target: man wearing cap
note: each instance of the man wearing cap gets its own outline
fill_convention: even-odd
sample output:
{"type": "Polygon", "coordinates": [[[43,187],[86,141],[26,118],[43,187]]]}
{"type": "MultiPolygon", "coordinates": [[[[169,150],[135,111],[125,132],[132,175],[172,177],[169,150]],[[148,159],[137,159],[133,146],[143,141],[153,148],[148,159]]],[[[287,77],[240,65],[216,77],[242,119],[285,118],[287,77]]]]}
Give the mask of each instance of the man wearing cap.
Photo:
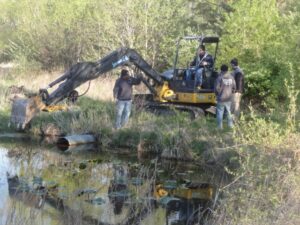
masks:
{"type": "Polygon", "coordinates": [[[132,77],[129,75],[129,71],[126,69],[122,69],[120,78],[116,80],[113,91],[113,95],[116,100],[117,100],[116,105],[116,114],[115,129],[119,129],[125,125],[128,121],[131,112],[132,98],[132,91],[133,91],[132,87],[133,85],[137,85],[141,83],[141,78],[136,78],[132,77]]]}
{"type": "Polygon", "coordinates": [[[241,97],[244,91],[244,74],[240,67],[238,65],[238,60],[235,58],[233,58],[230,62],[231,65],[233,70],[232,75],[234,77],[236,84],[236,89],[234,93],[233,94],[232,98],[231,111],[233,115],[235,120],[239,118],[240,112],[240,107],[241,97]]]}
{"type": "Polygon", "coordinates": [[[215,83],[215,92],[217,99],[217,124],[219,129],[223,129],[223,120],[224,110],[227,113],[228,127],[232,128],[233,126],[233,122],[230,110],[231,104],[232,95],[235,91],[236,86],[235,81],[233,77],[228,71],[228,66],[224,64],[221,67],[221,71],[215,83]]]}

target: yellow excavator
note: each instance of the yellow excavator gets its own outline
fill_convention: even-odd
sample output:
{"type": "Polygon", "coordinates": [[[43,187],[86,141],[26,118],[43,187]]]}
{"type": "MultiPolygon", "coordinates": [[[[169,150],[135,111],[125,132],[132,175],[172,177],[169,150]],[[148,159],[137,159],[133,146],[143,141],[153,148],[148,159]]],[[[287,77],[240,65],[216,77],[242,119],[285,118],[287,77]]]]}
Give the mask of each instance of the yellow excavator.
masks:
{"type": "Polygon", "coordinates": [[[215,70],[214,63],[208,68],[204,68],[203,81],[201,89],[195,88],[195,80],[186,80],[184,77],[189,66],[184,66],[181,62],[184,54],[181,52],[182,46],[182,42],[195,42],[198,44],[192,48],[197,50],[200,45],[213,45],[215,50],[213,58],[215,63],[218,48],[219,38],[214,36],[189,36],[180,38],[177,42],[175,59],[173,68],[161,74],[154,69],[144,60],[142,56],[133,49],[127,48],[120,48],[108,54],[98,61],[94,62],[81,62],[74,65],[64,74],[56,80],[49,84],[49,88],[59,84],[59,86],[52,93],[48,93],[47,89],[41,89],[38,95],[25,99],[17,99],[13,102],[11,115],[10,124],[20,130],[25,129],[33,118],[42,110],[46,110],[50,111],[59,102],[67,98],[74,102],[77,99],[78,93],[75,89],[82,84],[97,78],[101,75],[118,67],[126,65],[133,66],[138,70],[142,72],[142,81],[148,89],[149,93],[134,95],[134,102],[143,102],[143,107],[156,110],[170,108],[190,112],[194,118],[203,114],[216,104],[216,98],[213,89],[214,80],[217,76],[217,71],[215,70]]]}

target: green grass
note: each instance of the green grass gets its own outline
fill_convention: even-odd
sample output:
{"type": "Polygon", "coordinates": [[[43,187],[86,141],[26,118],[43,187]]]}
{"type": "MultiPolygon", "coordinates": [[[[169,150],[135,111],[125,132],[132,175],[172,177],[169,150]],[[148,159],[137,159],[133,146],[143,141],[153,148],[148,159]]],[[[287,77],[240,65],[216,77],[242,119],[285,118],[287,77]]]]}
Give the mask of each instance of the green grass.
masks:
{"type": "Polygon", "coordinates": [[[9,121],[9,112],[7,111],[0,111],[0,133],[10,132],[13,131],[11,128],[10,129],[8,125],[9,121]]]}

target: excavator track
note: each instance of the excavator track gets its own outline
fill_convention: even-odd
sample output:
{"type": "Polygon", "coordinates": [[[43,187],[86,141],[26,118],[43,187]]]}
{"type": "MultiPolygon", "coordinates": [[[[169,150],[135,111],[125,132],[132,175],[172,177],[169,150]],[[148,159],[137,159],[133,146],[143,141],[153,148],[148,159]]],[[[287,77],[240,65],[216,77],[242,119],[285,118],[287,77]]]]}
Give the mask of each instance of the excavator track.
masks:
{"type": "Polygon", "coordinates": [[[174,113],[177,111],[186,112],[190,114],[191,119],[194,119],[205,116],[205,111],[202,109],[198,107],[194,106],[189,106],[177,104],[169,103],[161,103],[153,102],[149,102],[145,105],[145,109],[151,111],[155,112],[153,113],[163,114],[174,113]]]}
{"type": "Polygon", "coordinates": [[[190,114],[191,119],[194,119],[202,117],[206,115],[205,110],[201,108],[198,106],[186,105],[173,103],[165,102],[157,102],[149,100],[150,96],[144,95],[135,95],[134,100],[133,102],[138,110],[144,110],[149,111],[155,114],[162,115],[169,115],[176,114],[176,111],[186,112],[190,114]]]}

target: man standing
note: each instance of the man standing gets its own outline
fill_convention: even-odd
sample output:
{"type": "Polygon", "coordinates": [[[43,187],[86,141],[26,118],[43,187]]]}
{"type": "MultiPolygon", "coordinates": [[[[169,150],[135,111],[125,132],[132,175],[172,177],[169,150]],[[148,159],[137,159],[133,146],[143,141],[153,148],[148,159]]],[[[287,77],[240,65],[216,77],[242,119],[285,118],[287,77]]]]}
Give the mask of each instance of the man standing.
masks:
{"type": "Polygon", "coordinates": [[[223,129],[223,120],[224,110],[226,110],[227,115],[228,125],[231,129],[233,126],[233,122],[230,110],[231,104],[232,95],[235,91],[236,87],[235,81],[233,77],[228,71],[228,66],[223,64],[221,67],[221,71],[215,83],[215,91],[217,99],[217,125],[219,129],[223,129]]]}
{"type": "Polygon", "coordinates": [[[128,121],[131,112],[132,98],[132,87],[133,85],[137,85],[141,83],[141,78],[136,78],[132,77],[129,75],[129,71],[125,69],[122,69],[120,78],[116,80],[115,85],[113,91],[113,95],[116,100],[117,98],[116,109],[116,114],[115,129],[119,129],[125,125],[128,121]]]}
{"type": "Polygon", "coordinates": [[[203,72],[204,68],[210,68],[213,66],[214,60],[212,56],[206,52],[205,47],[204,45],[200,45],[200,46],[198,50],[197,55],[194,59],[190,64],[190,65],[192,68],[186,71],[186,80],[191,80],[192,73],[195,73],[195,87],[200,88],[203,82],[203,72]]]}
{"type": "Polygon", "coordinates": [[[235,58],[233,58],[230,62],[231,65],[233,70],[232,75],[234,77],[236,84],[236,89],[234,94],[233,92],[232,100],[231,111],[233,115],[235,120],[239,118],[240,112],[240,107],[241,97],[244,91],[244,74],[240,67],[238,65],[238,60],[235,58]]]}

